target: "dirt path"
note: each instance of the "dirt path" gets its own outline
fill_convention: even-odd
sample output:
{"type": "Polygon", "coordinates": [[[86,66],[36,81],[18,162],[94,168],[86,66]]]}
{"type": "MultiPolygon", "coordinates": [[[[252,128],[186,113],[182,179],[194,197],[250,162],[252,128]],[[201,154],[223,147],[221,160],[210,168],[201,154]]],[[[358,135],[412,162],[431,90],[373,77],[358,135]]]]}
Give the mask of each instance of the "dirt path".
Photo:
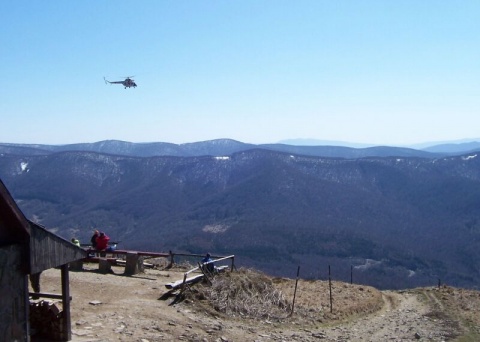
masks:
{"type": "MultiPolygon", "coordinates": [[[[115,270],[116,274],[100,274],[93,270],[81,272],[70,272],[72,303],[72,342],[95,342],[126,341],[133,342],[180,341],[224,342],[229,341],[387,341],[451,341],[460,328],[444,314],[434,295],[426,291],[382,292],[383,308],[371,314],[360,314],[340,323],[323,322],[305,325],[295,321],[285,322],[270,322],[266,320],[231,319],[198,311],[195,307],[185,303],[172,305],[173,298],[160,299],[166,291],[164,284],[181,278],[181,272],[146,270],[146,274],[130,277],[122,276],[120,270],[115,270]]],[[[60,271],[52,269],[42,273],[42,292],[60,293],[60,271]]]]}
{"type": "Polygon", "coordinates": [[[400,341],[420,339],[423,341],[446,341],[451,334],[451,328],[445,325],[443,321],[439,319],[433,319],[428,317],[431,311],[429,305],[419,300],[419,295],[415,293],[410,293],[406,292],[400,293],[388,291],[382,292],[385,305],[380,311],[375,313],[355,320],[328,331],[327,335],[333,334],[331,341],[345,340],[352,341],[400,341]]]}

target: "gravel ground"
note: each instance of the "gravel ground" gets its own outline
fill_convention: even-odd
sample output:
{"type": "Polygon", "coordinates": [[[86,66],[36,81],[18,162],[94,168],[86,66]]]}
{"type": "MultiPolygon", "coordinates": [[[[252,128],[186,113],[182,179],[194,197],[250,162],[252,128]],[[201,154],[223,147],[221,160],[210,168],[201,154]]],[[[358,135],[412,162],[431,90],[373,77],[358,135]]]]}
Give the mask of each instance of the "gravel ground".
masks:
{"type": "MultiPolygon", "coordinates": [[[[89,264],[84,271],[70,273],[72,329],[72,341],[90,342],[131,341],[145,342],[168,341],[371,341],[452,341],[464,336],[463,341],[480,341],[480,296],[478,292],[449,288],[426,288],[402,291],[380,291],[369,287],[333,282],[333,309],[330,313],[328,282],[299,280],[294,314],[280,319],[258,319],[217,313],[204,301],[186,300],[177,302],[175,296],[168,296],[165,284],[182,278],[184,270],[178,269],[167,270],[147,269],[144,273],[133,276],[123,276],[123,268],[115,267],[110,275],[97,273],[97,265],[89,264]]],[[[52,269],[44,272],[41,278],[42,292],[60,293],[60,270],[52,269]]],[[[275,278],[272,283],[289,298],[293,298],[295,280],[275,278]]]]}

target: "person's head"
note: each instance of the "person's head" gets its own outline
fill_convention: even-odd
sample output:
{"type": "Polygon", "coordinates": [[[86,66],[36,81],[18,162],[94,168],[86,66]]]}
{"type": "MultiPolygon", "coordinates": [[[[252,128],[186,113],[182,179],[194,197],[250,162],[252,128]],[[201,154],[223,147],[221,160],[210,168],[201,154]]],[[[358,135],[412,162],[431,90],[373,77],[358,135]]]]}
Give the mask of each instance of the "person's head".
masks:
{"type": "Polygon", "coordinates": [[[77,240],[74,238],[72,238],[71,241],[74,242],[77,240]]]}
{"type": "Polygon", "coordinates": [[[100,235],[100,237],[104,237],[105,236],[104,232],[101,232],[100,235]]]}
{"type": "Polygon", "coordinates": [[[211,256],[210,253],[207,253],[206,256],[207,258],[211,258],[209,257],[211,256]]]}
{"type": "Polygon", "coordinates": [[[99,231],[98,230],[94,230],[94,235],[98,235],[99,233],[99,231]]]}

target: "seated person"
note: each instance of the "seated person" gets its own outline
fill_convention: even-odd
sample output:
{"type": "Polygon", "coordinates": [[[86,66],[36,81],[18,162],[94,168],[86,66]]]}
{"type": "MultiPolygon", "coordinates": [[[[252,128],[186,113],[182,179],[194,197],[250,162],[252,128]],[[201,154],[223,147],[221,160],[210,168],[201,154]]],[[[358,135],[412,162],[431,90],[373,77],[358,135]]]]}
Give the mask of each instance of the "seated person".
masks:
{"type": "Polygon", "coordinates": [[[99,251],[103,251],[107,250],[108,244],[108,243],[110,239],[104,232],[101,232],[97,238],[96,241],[96,250],[99,251]]]}
{"type": "Polygon", "coordinates": [[[205,257],[202,260],[202,267],[204,267],[204,270],[210,273],[213,273],[215,269],[215,267],[212,259],[209,253],[207,253],[205,257]]]}
{"type": "Polygon", "coordinates": [[[96,241],[99,235],[99,231],[98,230],[94,230],[94,234],[92,236],[90,242],[91,240],[91,246],[94,248],[92,249],[96,249],[96,241]]]}

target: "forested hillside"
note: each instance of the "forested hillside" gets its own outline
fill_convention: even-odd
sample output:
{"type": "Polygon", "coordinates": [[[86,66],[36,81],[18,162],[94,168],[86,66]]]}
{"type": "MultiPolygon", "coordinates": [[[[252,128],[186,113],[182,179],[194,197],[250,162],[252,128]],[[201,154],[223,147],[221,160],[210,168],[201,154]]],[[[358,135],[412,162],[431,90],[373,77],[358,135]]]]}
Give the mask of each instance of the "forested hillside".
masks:
{"type": "Polygon", "coordinates": [[[262,149],[254,149],[220,157],[129,157],[77,151],[30,155],[2,154],[0,158],[0,177],[28,217],[67,238],[75,235],[84,241],[88,241],[92,229],[97,228],[104,231],[125,248],[166,251],[224,254],[236,254],[239,264],[255,267],[274,275],[292,275],[301,264],[304,277],[326,279],[328,265],[332,266],[333,278],[349,281],[351,266],[357,281],[383,288],[399,288],[438,283],[438,279],[451,285],[475,287],[480,279],[480,161],[475,153],[461,156],[436,158],[382,157],[347,159],[303,156],[262,149]]]}

